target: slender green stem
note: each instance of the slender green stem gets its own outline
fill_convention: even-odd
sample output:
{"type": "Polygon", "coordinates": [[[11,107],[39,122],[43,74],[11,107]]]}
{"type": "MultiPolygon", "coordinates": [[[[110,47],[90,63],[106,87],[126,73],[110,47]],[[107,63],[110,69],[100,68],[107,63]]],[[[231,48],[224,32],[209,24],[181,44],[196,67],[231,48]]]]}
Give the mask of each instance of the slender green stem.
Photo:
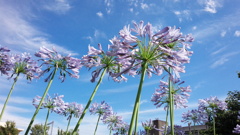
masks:
{"type": "Polygon", "coordinates": [[[170,72],[169,81],[169,94],[170,106],[169,104],[170,108],[170,123],[171,131],[171,135],[174,135],[174,104],[173,91],[174,93],[173,85],[171,79],[172,70],[173,69],[169,68],[169,74],[170,72]]]}
{"type": "Polygon", "coordinates": [[[50,80],[47,86],[43,95],[37,108],[35,111],[35,112],[31,120],[25,133],[25,135],[28,135],[28,133],[35,119],[35,118],[37,115],[39,111],[41,106],[42,106],[43,100],[44,100],[46,95],[47,95],[49,89],[53,81],[53,80],[58,68],[55,68],[52,75],[50,80]]]}
{"type": "Polygon", "coordinates": [[[129,130],[128,135],[132,135],[133,130],[134,126],[137,126],[137,122],[136,119],[137,117],[140,104],[140,100],[142,88],[145,76],[147,66],[147,62],[144,62],[142,65],[142,69],[140,70],[142,70],[141,74],[142,72],[141,76],[140,83],[139,85],[137,94],[134,107],[132,116],[129,130]]]}
{"type": "Polygon", "coordinates": [[[72,116],[72,112],[69,117],[68,123],[66,131],[67,134],[69,127],[72,116]]]}
{"type": "Polygon", "coordinates": [[[96,135],[96,133],[98,126],[101,115],[100,113],[99,115],[95,129],[94,134],[95,135],[96,135]]]}
{"type": "Polygon", "coordinates": [[[213,115],[213,129],[214,135],[216,135],[216,134],[215,121],[215,117],[213,115]]]}
{"type": "MultiPolygon", "coordinates": [[[[135,125],[136,123],[134,131],[134,135],[137,135],[138,122],[138,115],[136,116],[135,125]]],[[[139,107],[137,111],[137,115],[138,114],[140,106],[139,107]]]]}
{"type": "Polygon", "coordinates": [[[110,129],[110,131],[109,135],[111,135],[112,130],[112,126],[110,129]]]}
{"type": "Polygon", "coordinates": [[[84,109],[84,110],[75,127],[73,131],[73,135],[76,135],[78,129],[87,111],[96,93],[100,85],[100,83],[101,83],[107,69],[108,68],[104,68],[104,69],[100,77],[100,79],[99,79],[97,84],[88,102],[85,108],[84,109]]]}
{"type": "Polygon", "coordinates": [[[44,127],[44,135],[46,134],[47,125],[48,119],[50,113],[50,109],[48,107],[48,110],[45,122],[44,127]]]}
{"type": "Polygon", "coordinates": [[[169,108],[168,106],[167,108],[166,120],[166,124],[164,130],[164,135],[168,134],[167,133],[168,120],[169,108]]]}
{"type": "Polygon", "coordinates": [[[3,115],[7,104],[10,97],[14,88],[20,74],[21,73],[18,73],[15,79],[14,80],[14,81],[10,90],[8,94],[7,98],[5,102],[2,110],[0,116],[0,122],[1,120],[3,115]]]}
{"type": "Polygon", "coordinates": [[[194,131],[193,135],[195,135],[195,130],[196,132],[195,127],[195,123],[194,121],[194,125],[193,129],[194,127],[194,131]]]}

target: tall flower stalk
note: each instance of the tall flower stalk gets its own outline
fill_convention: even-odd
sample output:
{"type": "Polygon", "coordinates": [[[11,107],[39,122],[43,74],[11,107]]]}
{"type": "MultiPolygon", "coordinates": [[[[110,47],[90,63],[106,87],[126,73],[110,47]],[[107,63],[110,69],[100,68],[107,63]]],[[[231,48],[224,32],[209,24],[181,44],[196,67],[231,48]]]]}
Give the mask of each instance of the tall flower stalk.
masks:
{"type": "Polygon", "coordinates": [[[115,56],[108,55],[112,53],[110,51],[106,53],[103,50],[101,45],[99,43],[98,48],[99,46],[99,50],[91,46],[89,46],[89,50],[88,55],[83,56],[82,59],[82,64],[86,67],[90,69],[95,67],[96,68],[92,73],[92,77],[91,82],[95,82],[98,77],[99,77],[99,79],[88,101],[81,116],[78,121],[73,131],[73,134],[75,135],[86,113],[92,101],[95,96],[96,92],[97,92],[100,85],[106,72],[107,73],[113,78],[113,80],[118,82],[122,80],[126,80],[127,79],[122,76],[119,77],[122,79],[118,79],[118,77],[114,77],[113,75],[117,73],[121,69],[120,65],[116,62],[115,57],[115,56]]]}
{"type": "MultiPolygon", "coordinates": [[[[27,80],[31,81],[32,79],[36,77],[35,75],[39,73],[41,71],[39,67],[38,67],[36,62],[30,58],[32,57],[27,53],[22,53],[22,55],[18,55],[6,56],[10,60],[6,60],[10,63],[6,64],[8,65],[7,69],[11,69],[12,73],[10,77],[8,79],[13,78],[14,81],[8,94],[7,99],[6,99],[2,110],[0,116],[0,120],[1,120],[8,102],[9,99],[12,93],[18,79],[21,74],[25,75],[27,80]]],[[[3,67],[0,68],[3,69],[3,67]]]]}
{"type": "Polygon", "coordinates": [[[73,103],[65,103],[63,110],[58,111],[61,112],[58,114],[61,114],[65,116],[67,116],[67,118],[68,122],[67,127],[65,132],[67,133],[69,129],[70,123],[72,119],[72,117],[78,118],[82,115],[83,109],[83,108],[82,104],[79,104],[75,102],[71,102],[73,103]]]}
{"type": "Polygon", "coordinates": [[[138,114],[139,110],[141,93],[144,80],[146,73],[150,78],[154,74],[161,76],[162,72],[170,67],[171,67],[176,75],[179,76],[179,72],[185,72],[184,68],[183,63],[189,63],[189,59],[188,57],[193,53],[187,50],[191,46],[185,42],[192,42],[193,38],[189,35],[184,36],[180,33],[180,29],[176,29],[175,27],[166,27],[159,31],[154,33],[152,29],[152,25],[149,23],[145,25],[142,20],[139,24],[133,22],[135,28],[130,28],[129,25],[124,27],[119,33],[121,37],[114,37],[111,41],[112,45],[109,46],[112,50],[111,55],[118,57],[118,62],[123,65],[123,71],[115,75],[117,77],[123,74],[128,74],[133,76],[137,74],[141,74],[141,76],[139,84],[135,102],[130,126],[128,134],[132,134],[133,130],[136,130],[138,114]],[[135,32],[135,35],[131,34],[135,32]],[[178,45],[181,44],[182,46],[178,45]]]}
{"type": "Polygon", "coordinates": [[[91,114],[98,114],[98,118],[96,126],[94,131],[94,135],[96,135],[96,133],[100,119],[102,116],[102,120],[112,113],[112,108],[104,101],[103,100],[100,104],[96,103],[93,103],[89,110],[91,114]]]}
{"type": "Polygon", "coordinates": [[[78,71],[81,67],[80,61],[79,59],[68,56],[61,56],[55,49],[51,50],[45,47],[41,47],[38,53],[37,51],[34,55],[41,58],[40,61],[44,61],[43,62],[41,66],[45,66],[48,68],[44,70],[43,70],[40,76],[46,73],[51,72],[45,80],[45,82],[48,82],[48,84],[45,90],[37,108],[34,113],[30,122],[25,133],[25,135],[28,135],[28,133],[38,113],[47,94],[49,89],[50,89],[51,85],[58,70],[59,70],[60,74],[60,77],[59,77],[62,81],[63,83],[64,79],[65,81],[66,75],[70,75],[70,76],[75,78],[79,78],[78,73],[80,72],[78,71]],[[67,70],[70,70],[74,73],[72,73],[69,71],[67,70]]]}

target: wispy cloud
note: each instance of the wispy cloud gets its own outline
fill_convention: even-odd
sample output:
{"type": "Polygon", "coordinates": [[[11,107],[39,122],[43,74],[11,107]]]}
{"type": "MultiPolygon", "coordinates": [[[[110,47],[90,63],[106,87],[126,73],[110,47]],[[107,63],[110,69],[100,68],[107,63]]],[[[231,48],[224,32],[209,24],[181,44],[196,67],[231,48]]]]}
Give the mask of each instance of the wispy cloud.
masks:
{"type": "Polygon", "coordinates": [[[219,66],[224,64],[229,61],[230,57],[234,56],[235,55],[239,54],[239,52],[232,52],[228,53],[219,57],[210,67],[213,68],[215,68],[219,66]]]}
{"type": "Polygon", "coordinates": [[[203,10],[210,13],[217,13],[217,8],[223,7],[222,6],[222,1],[220,0],[198,0],[198,2],[202,5],[204,5],[204,9],[203,10]]]}
{"type": "Polygon", "coordinates": [[[39,29],[29,22],[29,14],[33,16],[34,16],[31,12],[31,10],[27,10],[23,9],[25,8],[23,5],[22,9],[18,9],[13,6],[10,2],[8,4],[7,2],[3,4],[0,4],[0,19],[5,21],[0,21],[0,25],[1,29],[0,34],[0,44],[4,46],[8,46],[13,51],[18,52],[22,52],[27,51],[30,53],[34,53],[38,50],[40,46],[45,46],[49,48],[55,46],[58,51],[67,54],[77,55],[77,54],[62,47],[49,41],[47,37],[48,36],[47,34],[40,31],[39,30],[39,29]]]}
{"type": "Polygon", "coordinates": [[[182,23],[183,19],[188,20],[192,20],[191,15],[191,14],[190,10],[185,10],[181,11],[176,11],[172,12],[178,17],[180,23],[181,21],[182,23]]]}
{"type": "Polygon", "coordinates": [[[198,30],[194,31],[193,34],[196,40],[200,40],[204,38],[205,39],[210,37],[211,36],[215,35],[219,35],[219,33],[221,33],[223,29],[228,29],[233,27],[240,26],[240,20],[237,18],[240,16],[240,12],[235,12],[235,13],[225,16],[217,20],[206,22],[206,24],[203,28],[200,24],[198,27],[198,30]],[[207,24],[207,27],[204,27],[206,26],[207,24]]]}
{"type": "Polygon", "coordinates": [[[44,2],[43,8],[49,11],[51,11],[58,14],[64,14],[71,9],[71,5],[69,4],[68,0],[48,0],[44,2]]]}
{"type": "Polygon", "coordinates": [[[220,53],[227,49],[227,47],[225,46],[221,48],[220,48],[217,50],[212,52],[211,55],[215,55],[220,53]]]}

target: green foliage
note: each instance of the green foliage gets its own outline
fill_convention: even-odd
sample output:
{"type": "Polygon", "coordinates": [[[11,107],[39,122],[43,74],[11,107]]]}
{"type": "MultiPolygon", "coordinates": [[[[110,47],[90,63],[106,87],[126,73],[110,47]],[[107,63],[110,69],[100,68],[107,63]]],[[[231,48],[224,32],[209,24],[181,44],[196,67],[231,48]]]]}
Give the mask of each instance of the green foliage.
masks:
{"type": "MultiPolygon", "coordinates": [[[[239,115],[238,113],[240,110],[240,91],[234,90],[236,91],[230,91],[229,90],[228,95],[225,101],[226,101],[228,108],[226,111],[218,110],[217,113],[217,117],[215,117],[216,121],[216,131],[217,135],[238,135],[233,133],[232,132],[234,128],[235,128],[237,124],[240,124],[240,120],[237,119],[238,115],[239,115]]],[[[206,135],[212,135],[212,121],[209,122],[205,124],[209,126],[208,130],[205,131],[201,134],[206,135]]]]}
{"type": "Polygon", "coordinates": [[[5,126],[0,126],[0,135],[18,135],[19,132],[17,128],[16,127],[16,123],[13,121],[6,121],[6,122],[5,126]]]}
{"type": "MultiPolygon", "coordinates": [[[[40,124],[36,124],[31,128],[31,132],[30,135],[43,135],[44,133],[44,125],[40,124]]],[[[49,126],[46,127],[45,135],[48,135],[49,126]]]]}
{"type": "MultiPolygon", "coordinates": [[[[73,131],[72,129],[67,132],[62,130],[63,129],[58,129],[58,131],[57,135],[72,135],[73,131]]],[[[78,130],[76,134],[77,135],[79,135],[78,130]]]]}

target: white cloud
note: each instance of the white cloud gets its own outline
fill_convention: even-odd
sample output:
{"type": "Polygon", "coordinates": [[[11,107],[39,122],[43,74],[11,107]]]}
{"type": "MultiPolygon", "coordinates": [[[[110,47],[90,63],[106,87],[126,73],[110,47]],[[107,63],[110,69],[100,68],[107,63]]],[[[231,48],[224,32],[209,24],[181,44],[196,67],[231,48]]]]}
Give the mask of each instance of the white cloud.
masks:
{"type": "Polygon", "coordinates": [[[101,12],[98,12],[96,13],[98,17],[99,16],[101,19],[103,17],[103,13],[101,12]]]}
{"type": "Polygon", "coordinates": [[[219,57],[210,67],[213,68],[215,68],[224,64],[229,61],[230,57],[236,55],[240,53],[238,52],[230,52],[232,53],[228,53],[219,57]]]}
{"type": "Polygon", "coordinates": [[[224,49],[225,51],[227,47],[225,47],[227,46],[223,47],[211,53],[211,55],[215,55],[220,53],[224,51],[224,49]]]}
{"type": "Polygon", "coordinates": [[[206,25],[209,27],[204,27],[198,26],[198,31],[194,31],[193,34],[196,40],[197,39],[209,38],[209,36],[215,35],[219,35],[220,32],[221,34],[221,30],[224,29],[228,29],[233,27],[240,26],[240,20],[237,18],[240,16],[240,12],[236,12],[227,16],[225,16],[219,19],[207,22],[206,21],[206,25]],[[219,29],[220,28],[222,29],[219,29]]]}
{"type": "Polygon", "coordinates": [[[106,6],[106,10],[107,14],[110,14],[112,11],[113,0],[104,0],[104,2],[106,6]]]}
{"type": "Polygon", "coordinates": [[[141,8],[143,9],[147,9],[149,6],[145,3],[141,3],[141,8]]]}
{"type": "Polygon", "coordinates": [[[26,11],[23,9],[18,9],[14,7],[15,6],[8,3],[5,4],[0,4],[0,20],[4,20],[5,21],[0,21],[0,25],[1,29],[0,34],[0,44],[4,46],[8,46],[12,51],[17,52],[22,52],[27,51],[30,53],[35,53],[41,46],[45,46],[49,48],[55,46],[56,50],[62,53],[67,54],[72,53],[70,54],[75,55],[77,54],[49,41],[47,38],[48,35],[38,30],[34,25],[29,22],[26,18],[30,17],[28,16],[24,16],[32,13],[27,13],[28,10],[26,11]]]}
{"type": "Polygon", "coordinates": [[[217,13],[217,8],[222,7],[222,0],[198,0],[198,2],[202,5],[204,5],[204,9],[203,10],[210,13],[217,13]]]}
{"type": "Polygon", "coordinates": [[[240,31],[238,29],[236,32],[235,30],[234,36],[239,37],[240,37],[240,31]]]}
{"type": "Polygon", "coordinates": [[[188,20],[192,20],[191,15],[191,14],[190,10],[185,10],[181,11],[173,11],[173,12],[178,18],[180,23],[181,21],[182,23],[183,19],[188,20]]]}
{"type": "Polygon", "coordinates": [[[71,8],[70,4],[69,4],[68,0],[48,0],[50,1],[46,1],[43,7],[45,9],[49,11],[55,12],[55,13],[59,14],[63,14],[70,10],[71,8]]]}

